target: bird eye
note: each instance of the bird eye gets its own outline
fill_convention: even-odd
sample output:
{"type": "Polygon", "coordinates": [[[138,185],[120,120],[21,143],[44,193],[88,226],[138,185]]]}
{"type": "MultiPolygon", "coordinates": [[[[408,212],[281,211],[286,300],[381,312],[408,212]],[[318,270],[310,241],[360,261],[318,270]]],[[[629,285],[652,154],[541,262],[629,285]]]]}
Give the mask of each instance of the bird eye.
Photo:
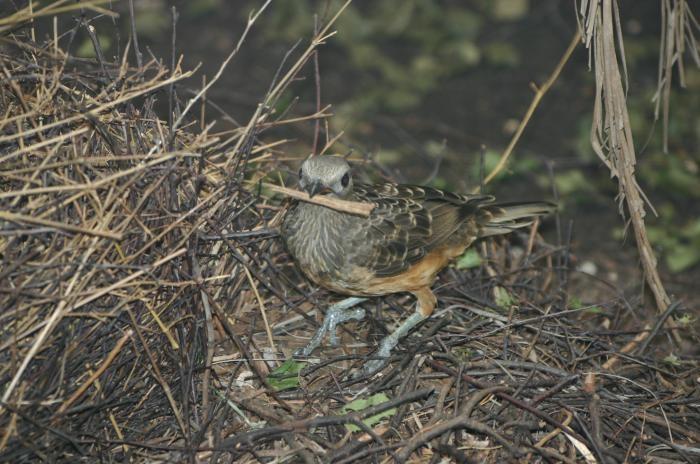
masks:
{"type": "Polygon", "coordinates": [[[345,173],[341,180],[341,183],[344,188],[348,186],[350,178],[349,175],[349,173],[345,173]]]}

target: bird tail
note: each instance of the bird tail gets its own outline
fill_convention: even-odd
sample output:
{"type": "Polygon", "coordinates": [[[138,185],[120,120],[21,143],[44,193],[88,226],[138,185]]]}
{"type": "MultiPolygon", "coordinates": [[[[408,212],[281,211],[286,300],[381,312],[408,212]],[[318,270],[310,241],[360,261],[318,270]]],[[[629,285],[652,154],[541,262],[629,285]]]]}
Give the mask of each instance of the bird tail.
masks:
{"type": "Polygon", "coordinates": [[[537,202],[524,202],[502,203],[494,205],[490,205],[483,208],[487,212],[487,216],[483,222],[480,230],[479,237],[485,237],[509,233],[516,229],[530,226],[539,217],[550,214],[556,210],[556,205],[548,202],[539,201],[537,202]]]}

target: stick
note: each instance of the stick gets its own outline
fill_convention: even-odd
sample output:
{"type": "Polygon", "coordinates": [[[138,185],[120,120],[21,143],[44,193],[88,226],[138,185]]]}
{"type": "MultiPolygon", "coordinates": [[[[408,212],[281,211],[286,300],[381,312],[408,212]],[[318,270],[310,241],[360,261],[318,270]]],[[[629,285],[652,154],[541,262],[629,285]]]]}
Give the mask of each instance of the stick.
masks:
{"type": "Polygon", "coordinates": [[[339,211],[365,217],[369,216],[375,205],[370,203],[349,201],[320,196],[310,197],[307,193],[273,184],[263,183],[263,186],[279,193],[307,202],[327,207],[339,211]]]}
{"type": "Polygon", "coordinates": [[[123,236],[122,234],[95,229],[89,229],[74,225],[25,215],[2,211],[0,211],[0,220],[4,220],[17,223],[21,222],[39,225],[67,231],[77,233],[102,237],[118,241],[122,240],[123,236]]]}

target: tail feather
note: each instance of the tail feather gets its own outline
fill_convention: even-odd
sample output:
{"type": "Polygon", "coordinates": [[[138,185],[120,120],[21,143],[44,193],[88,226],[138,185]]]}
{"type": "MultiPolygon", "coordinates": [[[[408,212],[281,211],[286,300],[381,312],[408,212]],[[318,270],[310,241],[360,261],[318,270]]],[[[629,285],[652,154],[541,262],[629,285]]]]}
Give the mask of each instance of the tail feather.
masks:
{"type": "Polygon", "coordinates": [[[548,202],[539,201],[537,202],[524,202],[502,203],[494,205],[490,205],[484,208],[489,213],[487,219],[482,224],[479,235],[481,237],[485,237],[496,235],[509,233],[516,229],[527,227],[534,223],[535,219],[542,216],[550,214],[556,210],[556,205],[548,202]]]}

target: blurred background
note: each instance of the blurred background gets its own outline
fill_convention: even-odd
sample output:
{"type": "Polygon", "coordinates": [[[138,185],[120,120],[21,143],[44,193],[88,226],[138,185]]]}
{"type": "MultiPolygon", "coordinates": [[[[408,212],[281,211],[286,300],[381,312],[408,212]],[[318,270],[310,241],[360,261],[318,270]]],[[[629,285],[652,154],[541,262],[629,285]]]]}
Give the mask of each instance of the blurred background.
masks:
{"type": "MultiPolygon", "coordinates": [[[[322,141],[343,134],[330,151],[374,160],[394,181],[427,184],[465,193],[479,184],[481,159],[488,173],[511,138],[534,95],[530,83],[541,84],[557,65],[576,30],[576,4],[554,0],[388,0],[378,1],[355,0],[337,21],[337,34],[328,40],[318,55],[320,106],[332,105],[326,127],[322,126],[322,141]]],[[[571,241],[574,267],[616,287],[637,303],[643,302],[639,263],[632,236],[625,238],[625,223],[617,211],[617,184],[592,150],[589,142],[594,86],[587,49],[580,44],[555,84],[535,112],[506,169],[485,190],[503,200],[553,198],[556,189],[561,210],[560,226],[544,229],[551,243],[571,241]]],[[[660,2],[625,0],[620,2],[629,85],[628,99],[638,156],[637,179],[660,215],[647,215],[648,232],[658,254],[668,292],[696,308],[700,298],[693,287],[700,277],[700,91],[700,71],[687,59],[685,90],[680,88],[676,72],[672,91],[668,154],[663,152],[661,123],[654,123],[660,36],[660,2]]],[[[306,48],[317,24],[324,24],[337,10],[342,2],[319,0],[273,1],[252,28],[242,48],[207,97],[219,107],[206,109],[208,120],[218,119],[217,130],[228,130],[248,120],[288,54],[287,66],[306,48]]],[[[144,53],[169,63],[173,52],[172,7],[176,7],[175,56],[183,55],[184,69],[202,65],[197,76],[176,90],[183,100],[214,75],[243,33],[249,13],[263,6],[260,0],[135,0],[137,33],[144,53]]],[[[308,62],[297,81],[274,110],[292,117],[313,114],[317,106],[314,61],[308,62]]],[[[105,18],[92,23],[108,56],[117,59],[129,37],[128,22],[105,18]]],[[[273,130],[290,140],[279,150],[303,158],[311,152],[315,123],[307,121],[273,130]]],[[[597,296],[590,279],[574,280],[570,283],[583,300],[595,301],[597,296]]],[[[92,43],[81,28],[75,41],[75,53],[87,56],[94,54],[92,43]]],[[[128,18],[128,2],[113,5],[128,18]]]]}

